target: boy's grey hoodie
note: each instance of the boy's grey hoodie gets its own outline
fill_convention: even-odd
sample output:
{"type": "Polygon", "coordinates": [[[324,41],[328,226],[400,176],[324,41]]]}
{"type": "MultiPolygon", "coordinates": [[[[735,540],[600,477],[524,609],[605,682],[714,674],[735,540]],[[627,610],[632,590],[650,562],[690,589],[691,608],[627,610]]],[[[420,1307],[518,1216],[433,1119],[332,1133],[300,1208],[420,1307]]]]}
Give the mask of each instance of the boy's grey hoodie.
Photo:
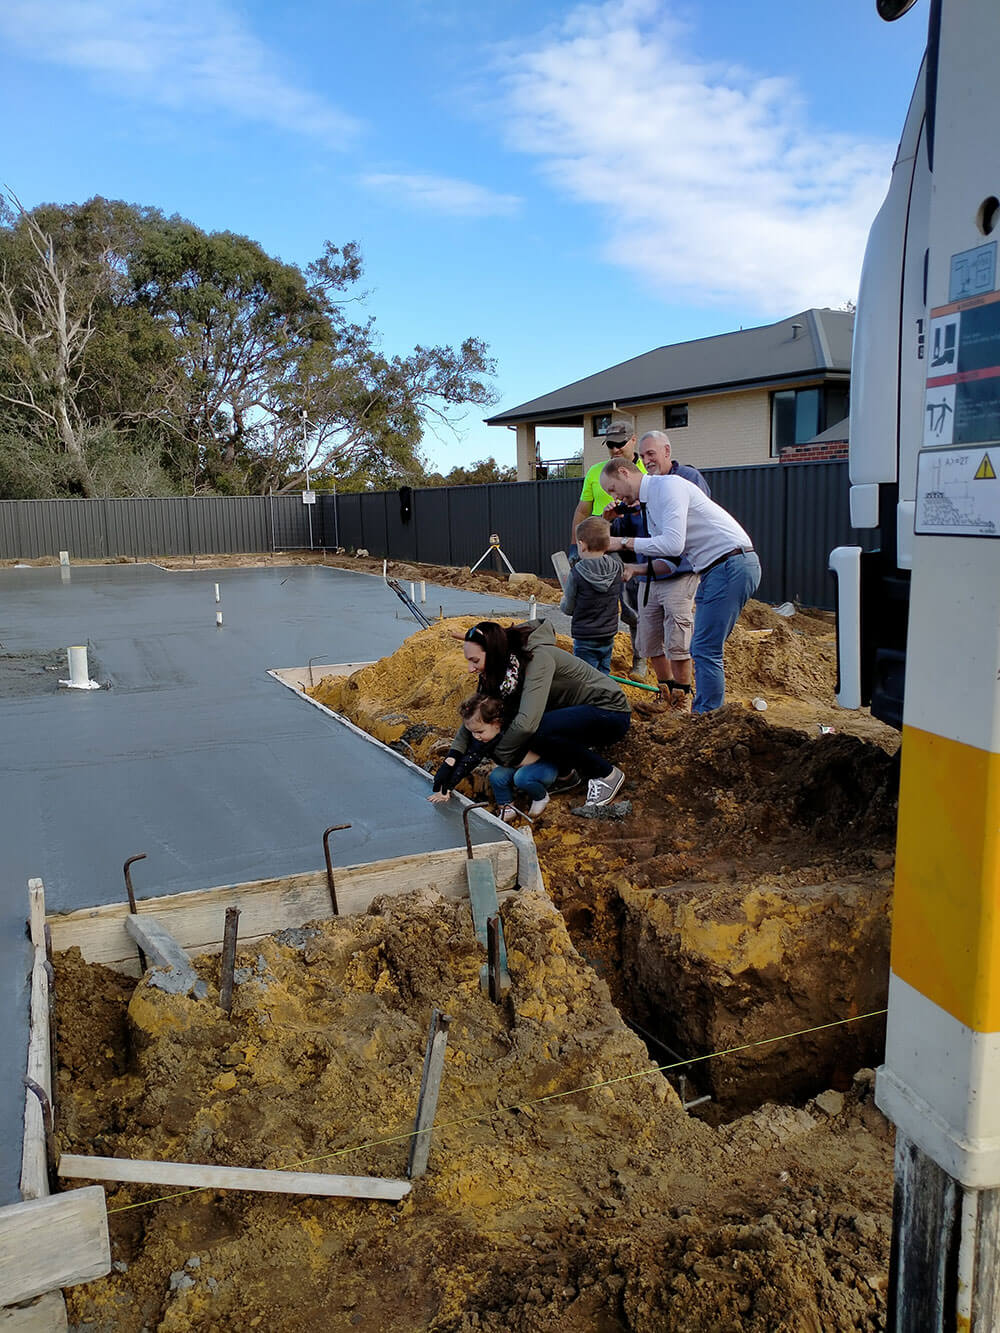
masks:
{"type": "Polygon", "coordinates": [[[572,567],[560,605],[560,610],[572,616],[572,635],[574,639],[606,641],[613,638],[618,629],[619,619],[618,607],[622,581],[623,563],[617,554],[606,553],[595,557],[583,557],[572,567]]]}

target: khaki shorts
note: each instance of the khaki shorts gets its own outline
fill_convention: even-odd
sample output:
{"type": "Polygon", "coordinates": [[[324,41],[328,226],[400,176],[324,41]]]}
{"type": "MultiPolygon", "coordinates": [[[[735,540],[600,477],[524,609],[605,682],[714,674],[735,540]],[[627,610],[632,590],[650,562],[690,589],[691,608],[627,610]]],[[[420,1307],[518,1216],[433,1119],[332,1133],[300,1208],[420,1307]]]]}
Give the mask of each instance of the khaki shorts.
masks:
{"type": "Polygon", "coordinates": [[[698,574],[691,573],[677,576],[668,580],[653,581],[649,587],[649,597],[646,603],[645,577],[635,579],[639,588],[638,604],[639,618],[636,634],[636,653],[643,658],[665,656],[672,661],[689,660],[694,620],[694,598],[699,582],[698,574]]]}

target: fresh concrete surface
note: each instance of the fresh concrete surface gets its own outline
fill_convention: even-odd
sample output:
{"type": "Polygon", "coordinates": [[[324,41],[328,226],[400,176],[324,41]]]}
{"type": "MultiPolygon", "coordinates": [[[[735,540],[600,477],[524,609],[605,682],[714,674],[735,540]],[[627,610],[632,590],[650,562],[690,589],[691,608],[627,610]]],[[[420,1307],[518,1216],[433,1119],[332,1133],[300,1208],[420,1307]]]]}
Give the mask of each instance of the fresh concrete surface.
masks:
{"type": "MultiPolygon", "coordinates": [[[[315,565],[169,572],[150,564],[0,569],[0,725],[4,759],[0,776],[0,1002],[6,1020],[0,1033],[0,1205],[18,1200],[28,990],[27,879],[36,875],[45,883],[47,911],[63,911],[125,898],[122,862],[141,851],[148,857],[131,868],[136,896],[145,897],[291,874],[323,867],[322,832],[329,824],[350,822],[353,827],[330,840],[336,864],[350,864],[463,845],[460,809],[427,804],[425,780],[268,677],[267,670],[319,661],[365,661],[388,654],[418,628],[379,577],[315,565]],[[90,676],[112,687],[94,692],[59,690],[56,681],[67,673],[44,670],[68,645],[90,645],[90,676]],[[37,664],[32,679],[4,667],[5,660],[37,664]],[[224,626],[217,629],[214,583],[220,583],[224,626]]],[[[526,614],[525,603],[428,585],[428,610],[453,615],[526,614]]]]}

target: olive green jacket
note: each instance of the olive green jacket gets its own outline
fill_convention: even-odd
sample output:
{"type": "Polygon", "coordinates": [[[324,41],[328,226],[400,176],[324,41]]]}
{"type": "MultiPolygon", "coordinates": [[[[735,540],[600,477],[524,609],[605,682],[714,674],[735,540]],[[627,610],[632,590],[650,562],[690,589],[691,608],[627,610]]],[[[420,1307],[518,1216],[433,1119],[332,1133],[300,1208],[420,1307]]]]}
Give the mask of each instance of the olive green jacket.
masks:
{"type": "MultiPolygon", "coordinates": [[[[626,713],[630,712],[630,705],[620,685],[589,664],[556,646],[555,633],[550,623],[540,619],[517,628],[536,624],[525,645],[532,655],[525,668],[518,712],[497,740],[493,756],[498,765],[515,765],[527,749],[544,713],[549,710],[585,705],[626,713]]],[[[452,752],[464,754],[471,738],[463,723],[452,742],[452,752]]]]}

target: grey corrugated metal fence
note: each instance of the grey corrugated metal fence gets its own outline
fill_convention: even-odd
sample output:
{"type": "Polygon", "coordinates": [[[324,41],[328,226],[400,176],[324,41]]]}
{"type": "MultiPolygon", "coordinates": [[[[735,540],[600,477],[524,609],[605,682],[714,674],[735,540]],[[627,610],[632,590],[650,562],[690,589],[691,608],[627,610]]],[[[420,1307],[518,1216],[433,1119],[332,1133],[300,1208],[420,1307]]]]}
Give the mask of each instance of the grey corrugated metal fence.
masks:
{"type": "Polygon", "coordinates": [[[53,555],[65,549],[78,558],[102,558],[268,551],[309,546],[309,508],[313,510],[314,546],[336,544],[326,531],[327,519],[333,530],[333,510],[320,505],[304,506],[300,494],[275,497],[190,497],[155,499],[119,499],[0,501],[0,559],[27,559],[53,555]]]}
{"type": "MultiPolygon", "coordinates": [[[[397,492],[340,496],[341,544],[351,548],[367,548],[372,556],[440,564],[471,565],[486,551],[491,533],[498,533],[504,551],[516,569],[552,577],[551,552],[567,547],[571,521],[582,483],[573,479],[417,490],[411,496],[412,513],[408,522],[401,521],[401,499],[397,492]]],[[[841,544],[871,545],[871,534],[852,530],[849,518],[849,480],[846,461],[705,469],[714,497],[746,527],[760,553],[763,570],[760,598],[775,603],[791,600],[818,607],[833,607],[833,584],[827,569],[829,550],[841,544]]],[[[492,555],[484,567],[496,567],[492,555]]]]}
{"type": "MultiPolygon", "coordinates": [[[[516,570],[552,576],[551,553],[568,545],[571,518],[579,496],[580,480],[547,481],[413,490],[406,519],[398,491],[338,496],[319,494],[315,505],[304,506],[300,494],[275,497],[200,497],[169,499],[0,501],[0,559],[33,558],[66,550],[81,558],[266,551],[310,547],[366,548],[372,556],[434,564],[471,565],[487,550],[491,533],[499,533],[503,549],[516,570]]],[[[840,544],[868,545],[867,537],[850,529],[846,461],[706,469],[713,496],[747,528],[760,552],[764,574],[759,596],[768,601],[798,600],[812,606],[831,607],[834,590],[826,568],[829,550],[840,544]]]]}

